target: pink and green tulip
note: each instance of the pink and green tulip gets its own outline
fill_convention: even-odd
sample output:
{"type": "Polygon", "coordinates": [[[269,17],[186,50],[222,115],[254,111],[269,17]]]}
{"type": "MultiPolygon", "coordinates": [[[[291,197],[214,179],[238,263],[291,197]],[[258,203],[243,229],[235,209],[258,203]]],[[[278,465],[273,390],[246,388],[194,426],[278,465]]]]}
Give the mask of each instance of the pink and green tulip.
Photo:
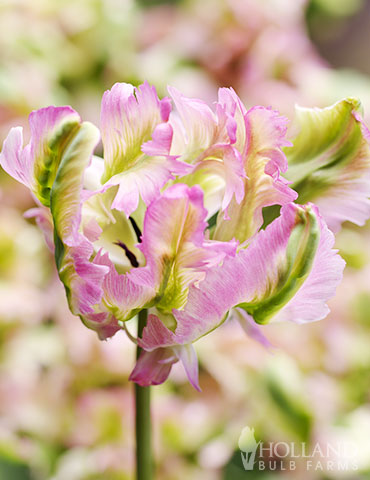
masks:
{"type": "Polygon", "coordinates": [[[287,138],[287,119],[267,107],[255,107],[247,110],[232,89],[221,88],[214,110],[200,100],[187,98],[173,88],[169,88],[170,98],[159,99],[154,88],[145,83],[138,88],[125,84],[117,84],[102,97],[101,134],[104,151],[103,159],[93,155],[100,138],[100,130],[89,122],[82,122],[78,114],[69,107],[49,107],[30,114],[31,141],[24,148],[21,128],[12,129],[4,143],[0,161],[3,169],[30,189],[39,205],[27,215],[35,217],[55,255],[59,276],[65,287],[71,311],[104,340],[126,327],[126,323],[145,310],[149,312],[147,325],[136,340],[142,351],[130,378],[141,386],[163,383],[167,378],[174,362],[182,362],[191,384],[198,389],[198,362],[193,344],[235,315],[252,336],[267,344],[261,332],[263,325],[276,321],[310,322],[324,318],[329,310],[327,305],[342,277],[344,262],[333,248],[334,238],[326,223],[335,230],[345,219],[360,224],[370,217],[369,198],[370,153],[368,132],[361,119],[356,100],[345,100],[325,110],[298,110],[299,134],[291,143],[287,138]],[[263,229],[263,208],[274,205],[281,206],[281,214],[263,229]]]}

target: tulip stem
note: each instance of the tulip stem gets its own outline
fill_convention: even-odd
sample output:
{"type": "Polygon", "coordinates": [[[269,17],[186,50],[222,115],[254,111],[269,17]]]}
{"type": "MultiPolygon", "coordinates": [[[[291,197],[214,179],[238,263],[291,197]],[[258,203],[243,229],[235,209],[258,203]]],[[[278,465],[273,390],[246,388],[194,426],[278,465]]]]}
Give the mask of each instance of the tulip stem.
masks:
{"type": "MultiPolygon", "coordinates": [[[[136,441],[136,480],[152,480],[152,474],[151,437],[150,397],[150,386],[142,387],[135,383],[135,400],[136,414],[135,419],[136,441]]],[[[139,312],[138,319],[138,338],[142,336],[142,333],[147,321],[147,310],[143,310],[139,312]]],[[[137,359],[139,356],[141,351],[141,347],[137,346],[137,359]]]]}

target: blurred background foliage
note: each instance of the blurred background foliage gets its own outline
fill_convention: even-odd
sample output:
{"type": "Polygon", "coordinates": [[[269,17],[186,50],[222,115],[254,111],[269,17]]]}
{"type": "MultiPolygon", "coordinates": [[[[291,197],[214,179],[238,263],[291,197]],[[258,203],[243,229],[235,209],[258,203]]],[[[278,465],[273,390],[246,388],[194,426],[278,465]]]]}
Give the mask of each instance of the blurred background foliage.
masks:
{"type": "MultiPolygon", "coordinates": [[[[325,106],[348,94],[362,99],[366,119],[370,119],[370,65],[368,46],[370,39],[370,2],[358,0],[168,0],[1,0],[0,5],[0,136],[2,141],[10,126],[22,125],[26,128],[29,111],[51,104],[71,104],[87,120],[99,123],[101,93],[119,80],[138,84],[147,79],[165,96],[167,83],[212,103],[219,86],[233,86],[247,105],[270,105],[292,118],[295,104],[325,106]]],[[[307,471],[302,460],[296,471],[248,472],[249,478],[274,479],[296,478],[305,479],[370,478],[370,279],[369,226],[362,229],[346,225],[336,240],[347,265],[344,281],[331,305],[332,312],[326,320],[312,325],[271,325],[263,328],[274,347],[270,352],[247,337],[233,321],[197,343],[201,368],[201,395],[190,387],[181,368],[175,368],[167,384],[154,388],[153,411],[157,478],[163,480],[238,480],[246,477],[238,448],[238,438],[245,425],[254,426],[258,440],[277,442],[306,442],[310,445],[347,440],[359,444],[359,472],[307,471]]],[[[102,342],[69,313],[62,289],[40,232],[22,213],[34,204],[26,189],[12,181],[4,172],[0,172],[0,480],[128,480],[133,478],[133,420],[132,387],[127,380],[134,361],[134,349],[123,333],[106,342],[102,342]]]]}

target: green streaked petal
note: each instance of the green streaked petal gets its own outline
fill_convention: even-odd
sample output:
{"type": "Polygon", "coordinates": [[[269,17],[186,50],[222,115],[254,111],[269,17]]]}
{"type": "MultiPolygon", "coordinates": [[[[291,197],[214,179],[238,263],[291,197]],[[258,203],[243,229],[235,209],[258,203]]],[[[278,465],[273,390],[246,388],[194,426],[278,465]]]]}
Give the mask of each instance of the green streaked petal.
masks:
{"type": "Polygon", "coordinates": [[[59,168],[52,188],[51,199],[51,208],[53,216],[55,228],[58,235],[64,243],[70,243],[73,239],[70,237],[76,236],[80,221],[80,216],[81,202],[80,193],[82,186],[84,172],[91,158],[94,149],[100,138],[98,129],[92,124],[88,122],[83,122],[75,134],[65,150],[63,152],[59,168]]]}
{"type": "Polygon", "coordinates": [[[95,147],[100,138],[98,129],[89,122],[83,122],[63,152],[59,168],[51,191],[51,207],[54,223],[55,256],[60,278],[65,287],[70,308],[73,313],[82,315],[95,312],[93,306],[100,302],[103,293],[101,285],[108,269],[104,266],[96,265],[90,262],[93,251],[93,246],[79,231],[81,216],[81,193],[84,173],[93,153],[95,147]]]}
{"type": "Polygon", "coordinates": [[[342,221],[349,220],[361,225],[370,215],[370,149],[369,144],[370,134],[361,119],[359,113],[361,106],[357,99],[347,98],[325,109],[296,107],[296,122],[299,132],[293,142],[293,147],[285,149],[288,160],[289,166],[286,176],[299,195],[298,199],[299,203],[311,201],[319,205],[320,209],[330,228],[338,230],[342,221]]]}
{"type": "Polygon", "coordinates": [[[35,158],[34,171],[34,176],[36,180],[36,188],[34,192],[39,200],[46,206],[50,206],[50,194],[64,150],[73,136],[79,128],[79,122],[66,120],[57,129],[49,140],[45,142],[41,151],[40,150],[35,158]]]}
{"type": "Polygon", "coordinates": [[[257,323],[268,323],[271,318],[285,305],[291,300],[303,284],[310,273],[320,238],[320,227],[316,215],[309,206],[304,209],[298,209],[296,213],[296,223],[291,232],[284,254],[274,267],[277,270],[278,274],[274,282],[270,284],[268,289],[264,292],[263,297],[251,302],[238,305],[254,318],[257,323]]]}

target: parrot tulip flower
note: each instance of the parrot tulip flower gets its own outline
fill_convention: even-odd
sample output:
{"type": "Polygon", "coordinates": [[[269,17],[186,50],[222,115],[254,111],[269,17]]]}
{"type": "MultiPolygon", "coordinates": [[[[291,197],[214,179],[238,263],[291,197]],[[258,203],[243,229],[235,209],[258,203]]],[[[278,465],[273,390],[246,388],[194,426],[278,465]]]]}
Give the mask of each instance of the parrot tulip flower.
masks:
{"type": "Polygon", "coordinates": [[[273,321],[309,322],[324,318],[328,312],[327,302],[341,280],[344,262],[333,248],[335,238],[325,223],[336,228],[344,219],[360,223],[370,216],[368,180],[370,172],[369,133],[362,123],[355,101],[347,100],[325,111],[299,111],[301,130],[292,143],[286,138],[287,120],[269,108],[255,107],[247,110],[233,90],[221,88],[214,110],[200,100],[187,98],[173,88],[168,89],[174,103],[169,98],[159,99],[154,88],[145,83],[138,88],[125,84],[117,84],[103,95],[101,118],[101,136],[104,149],[103,159],[93,154],[100,139],[100,130],[89,122],[82,122],[78,114],[69,107],[50,107],[30,113],[30,141],[24,148],[21,128],[12,129],[4,143],[0,161],[3,169],[30,189],[39,205],[27,214],[34,216],[55,256],[59,276],[64,285],[71,311],[104,339],[112,336],[143,310],[149,311],[147,326],[135,341],[142,350],[130,378],[142,386],[162,383],[167,378],[174,362],[181,361],[192,385],[198,389],[198,363],[193,343],[224,323],[234,312],[248,333],[265,343],[259,327],[273,321]],[[264,221],[262,209],[273,205],[281,206],[280,215],[269,223],[264,221]]]}

